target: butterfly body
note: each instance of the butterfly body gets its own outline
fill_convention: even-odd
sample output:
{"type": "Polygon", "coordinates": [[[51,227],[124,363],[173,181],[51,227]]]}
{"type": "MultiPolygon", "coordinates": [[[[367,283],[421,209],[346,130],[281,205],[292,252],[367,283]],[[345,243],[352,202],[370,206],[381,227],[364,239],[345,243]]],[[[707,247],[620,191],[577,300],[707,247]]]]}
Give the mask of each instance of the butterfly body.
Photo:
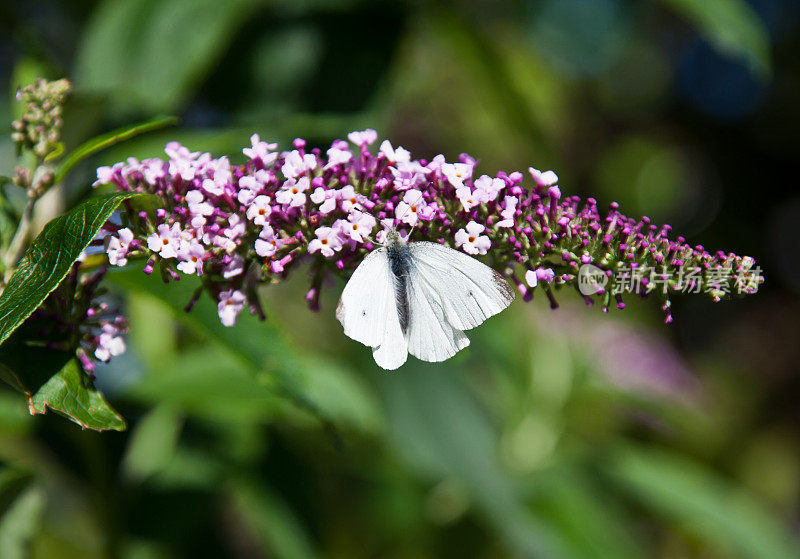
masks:
{"type": "Polygon", "coordinates": [[[342,324],[346,335],[372,348],[376,363],[386,369],[396,369],[406,361],[408,352],[425,361],[443,361],[470,344],[464,332],[480,324],[487,318],[505,309],[515,297],[509,284],[499,273],[466,254],[440,244],[425,242],[406,243],[394,229],[388,231],[385,246],[373,250],[358,267],[346,285],[337,308],[336,317],[342,324]]]}
{"type": "Polygon", "coordinates": [[[387,234],[387,242],[386,246],[387,256],[392,276],[398,315],[402,332],[405,334],[408,329],[410,314],[408,294],[408,282],[412,264],[409,246],[395,230],[390,230],[387,234]]]}

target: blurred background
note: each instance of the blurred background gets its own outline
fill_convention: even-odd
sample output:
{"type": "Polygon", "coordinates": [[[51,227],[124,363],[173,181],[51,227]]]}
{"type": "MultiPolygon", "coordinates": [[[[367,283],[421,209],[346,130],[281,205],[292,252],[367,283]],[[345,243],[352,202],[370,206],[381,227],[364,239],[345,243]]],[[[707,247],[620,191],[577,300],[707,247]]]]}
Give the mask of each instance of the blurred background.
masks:
{"type": "MultiPolygon", "coordinates": [[[[162,114],[179,115],[180,126],[140,137],[97,156],[56,193],[53,203],[66,209],[88,193],[95,167],[132,157],[159,156],[168,139],[241,162],[251,133],[287,146],[298,135],[323,148],[352,130],[370,127],[420,158],[469,152],[480,160],[480,173],[554,168],[565,192],[620,203],[624,212],[670,223],[693,243],[756,257],[767,279],[757,296],[717,305],[698,295],[674,300],[675,324],[666,326],[658,305],[630,300],[626,310],[605,316],[564,294],[557,312],[540,299],[512,307],[471,334],[472,346],[448,362],[433,366],[413,360],[394,374],[377,369],[368,350],[344,336],[332,314],[343,283],[329,285],[320,314],[306,310],[304,274],[264,290],[269,321],[243,317],[234,329],[222,328],[210,301],[204,300],[188,315],[181,310],[195,288],[188,280],[169,287],[148,279],[136,267],[109,275],[109,296],[130,316],[129,352],[98,373],[99,385],[130,423],[127,433],[86,432],[58,416],[29,416],[23,398],[6,386],[0,390],[0,558],[266,558],[797,558],[800,514],[800,264],[798,170],[800,155],[800,2],[794,0],[655,0],[405,1],[33,0],[0,4],[0,101],[0,121],[12,121],[14,90],[37,76],[70,78],[76,86],[64,119],[67,150],[95,134],[162,114]]],[[[0,137],[0,167],[13,167],[11,142],[0,137]]]]}

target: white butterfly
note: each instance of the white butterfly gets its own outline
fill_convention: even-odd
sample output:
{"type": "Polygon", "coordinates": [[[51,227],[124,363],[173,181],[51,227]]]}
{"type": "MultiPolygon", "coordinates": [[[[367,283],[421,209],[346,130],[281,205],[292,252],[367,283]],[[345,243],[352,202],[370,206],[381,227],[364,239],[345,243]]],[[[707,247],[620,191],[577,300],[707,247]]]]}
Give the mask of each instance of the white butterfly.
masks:
{"type": "Polygon", "coordinates": [[[375,361],[383,369],[394,370],[406,362],[408,352],[424,361],[435,362],[447,360],[470,343],[464,332],[479,325],[488,318],[504,310],[514,300],[514,291],[501,274],[466,254],[439,244],[428,242],[405,243],[395,229],[387,231],[385,246],[373,250],[356,269],[344,289],[336,311],[336,317],[342,324],[346,335],[372,348],[375,361]]]}

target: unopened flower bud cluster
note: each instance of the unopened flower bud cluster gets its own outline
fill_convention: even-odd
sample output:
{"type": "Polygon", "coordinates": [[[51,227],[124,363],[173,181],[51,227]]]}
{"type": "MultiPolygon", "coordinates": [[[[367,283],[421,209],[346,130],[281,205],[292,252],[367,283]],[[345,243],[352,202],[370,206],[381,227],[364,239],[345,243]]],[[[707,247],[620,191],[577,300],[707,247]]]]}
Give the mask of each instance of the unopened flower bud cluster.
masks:
{"type": "Polygon", "coordinates": [[[72,87],[67,79],[48,81],[39,77],[34,83],[26,86],[17,91],[16,100],[23,105],[23,115],[12,123],[11,141],[15,144],[18,156],[24,152],[32,152],[40,163],[34,170],[21,166],[17,168],[13,179],[15,184],[23,188],[29,189],[38,196],[51,185],[54,177],[51,169],[41,164],[46,158],[60,150],[60,139],[63,122],[62,117],[63,104],[72,87]]]}

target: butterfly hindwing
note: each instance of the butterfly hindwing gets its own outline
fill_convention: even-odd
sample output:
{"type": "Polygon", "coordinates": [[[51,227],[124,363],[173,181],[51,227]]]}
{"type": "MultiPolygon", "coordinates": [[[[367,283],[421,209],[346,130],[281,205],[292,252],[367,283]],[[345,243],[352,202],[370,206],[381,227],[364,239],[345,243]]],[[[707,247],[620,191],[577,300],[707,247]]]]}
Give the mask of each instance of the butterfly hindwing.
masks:
{"type": "Polygon", "coordinates": [[[490,317],[500,312],[510,305],[514,298],[514,291],[505,279],[499,273],[477,260],[461,252],[440,244],[425,242],[416,242],[408,245],[415,270],[415,275],[420,277],[438,296],[444,319],[456,329],[467,330],[476,327],[490,317]]]}
{"type": "Polygon", "coordinates": [[[409,324],[407,332],[408,350],[411,354],[422,360],[432,362],[443,361],[453,356],[460,350],[469,345],[469,340],[460,329],[453,327],[445,318],[445,312],[440,291],[441,286],[431,285],[419,271],[415,262],[410,269],[407,285],[408,301],[410,311],[409,324]]]}

